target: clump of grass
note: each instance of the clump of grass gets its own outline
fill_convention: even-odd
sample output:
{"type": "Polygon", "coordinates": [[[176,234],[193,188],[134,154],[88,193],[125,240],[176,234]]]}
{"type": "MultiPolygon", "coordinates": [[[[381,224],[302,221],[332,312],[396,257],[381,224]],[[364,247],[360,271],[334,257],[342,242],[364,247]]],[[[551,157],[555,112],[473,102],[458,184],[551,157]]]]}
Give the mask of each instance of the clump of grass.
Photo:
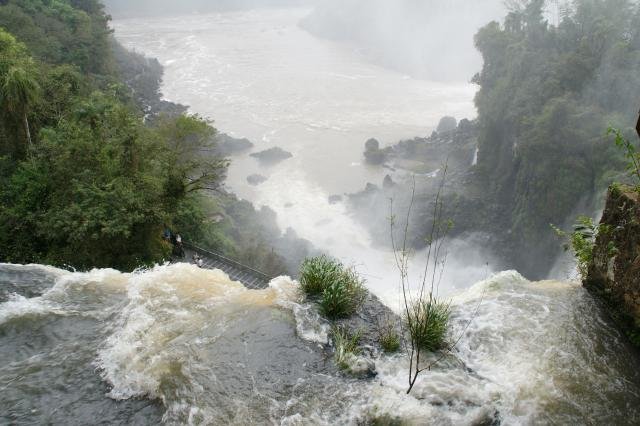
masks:
{"type": "Polygon", "coordinates": [[[431,296],[430,298],[417,301],[410,306],[408,316],[405,320],[409,334],[414,345],[419,348],[428,351],[435,351],[446,347],[446,337],[449,325],[451,310],[449,304],[441,302],[431,296]]]}
{"type": "Polygon", "coordinates": [[[321,311],[327,318],[332,319],[346,318],[355,313],[362,304],[366,296],[366,290],[364,286],[364,282],[354,269],[343,269],[339,275],[324,289],[320,302],[321,311]]]}
{"type": "Polygon", "coordinates": [[[320,296],[319,302],[322,313],[329,319],[345,318],[355,313],[364,301],[366,294],[364,282],[353,268],[345,268],[341,263],[326,256],[322,255],[317,257],[308,258],[303,261],[300,271],[300,282],[302,290],[309,296],[320,296]]]}
{"type": "Polygon", "coordinates": [[[348,360],[360,354],[359,344],[361,337],[361,329],[352,334],[346,327],[338,326],[333,326],[331,330],[331,334],[335,349],[335,361],[338,367],[343,370],[348,370],[350,367],[348,360]]]}
{"type": "Polygon", "coordinates": [[[378,323],[378,340],[383,350],[388,353],[393,353],[397,352],[400,348],[401,343],[400,336],[398,333],[393,321],[390,318],[386,317],[383,321],[378,323]]]}
{"type": "Polygon", "coordinates": [[[300,270],[300,282],[302,290],[308,295],[312,296],[317,295],[321,295],[327,286],[331,283],[337,281],[344,268],[341,263],[324,255],[315,257],[307,258],[302,262],[300,270]]]}

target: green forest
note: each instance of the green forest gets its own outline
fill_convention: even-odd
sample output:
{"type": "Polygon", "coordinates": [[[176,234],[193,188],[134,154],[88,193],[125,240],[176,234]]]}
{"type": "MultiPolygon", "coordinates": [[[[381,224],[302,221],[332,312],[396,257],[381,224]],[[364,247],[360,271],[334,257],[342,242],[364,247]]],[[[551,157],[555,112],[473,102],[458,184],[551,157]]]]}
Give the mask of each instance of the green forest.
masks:
{"type": "Polygon", "coordinates": [[[241,202],[221,189],[228,161],[216,153],[212,123],[198,116],[183,113],[187,108],[160,101],[159,88],[162,70],[158,62],[127,51],[116,42],[108,25],[110,19],[99,0],[11,0],[0,5],[0,260],[15,263],[40,263],[77,268],[110,267],[127,270],[169,259],[172,247],[161,238],[164,228],[176,229],[185,238],[246,262],[273,275],[288,271],[284,259],[270,247],[268,241],[280,235],[268,211],[256,212],[250,203],[241,202]]]}
{"type": "Polygon", "coordinates": [[[603,197],[606,187],[624,171],[622,154],[607,134],[609,125],[623,130],[623,134],[632,135],[640,100],[640,5],[627,0],[576,0],[560,10],[559,25],[551,25],[544,14],[544,0],[516,2],[502,24],[495,22],[481,28],[474,41],[484,60],[483,70],[472,80],[481,87],[476,97],[479,127],[479,156],[476,176],[482,192],[486,194],[489,205],[501,206],[488,216],[507,235],[505,252],[516,252],[518,269],[528,274],[538,270],[541,262],[548,267],[557,254],[557,244],[548,224],[565,219],[570,221],[579,214],[590,214],[604,204],[603,197]]]}

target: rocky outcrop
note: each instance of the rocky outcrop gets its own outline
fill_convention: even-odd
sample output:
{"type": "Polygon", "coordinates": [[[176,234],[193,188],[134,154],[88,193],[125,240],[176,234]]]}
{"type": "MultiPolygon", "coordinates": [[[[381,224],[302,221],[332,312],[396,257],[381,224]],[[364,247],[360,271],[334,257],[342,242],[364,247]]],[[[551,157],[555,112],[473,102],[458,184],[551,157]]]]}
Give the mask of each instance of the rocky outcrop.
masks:
{"type": "Polygon", "coordinates": [[[290,152],[286,151],[279,147],[274,147],[269,149],[255,153],[250,154],[250,156],[258,159],[262,165],[273,165],[292,157],[293,156],[290,152]]]}
{"type": "Polygon", "coordinates": [[[214,140],[216,144],[216,148],[220,155],[226,157],[240,153],[248,150],[254,147],[254,145],[252,142],[245,138],[240,139],[232,137],[224,133],[217,133],[214,140]]]}
{"type": "Polygon", "coordinates": [[[386,159],[386,151],[380,149],[380,144],[378,140],[374,138],[369,138],[365,143],[365,147],[364,156],[367,163],[375,165],[379,165],[383,163],[386,159]]]}
{"type": "Polygon", "coordinates": [[[268,178],[262,175],[258,174],[252,174],[246,178],[247,181],[250,185],[257,186],[263,183],[268,180],[268,178]]]}
{"type": "Polygon", "coordinates": [[[455,117],[447,116],[441,118],[438,125],[436,129],[437,133],[444,133],[456,130],[457,126],[457,121],[455,117]]]}
{"type": "Polygon", "coordinates": [[[609,306],[610,312],[614,318],[634,340],[640,343],[640,320],[640,194],[631,188],[614,185],[609,190],[605,209],[601,221],[593,252],[592,260],[589,266],[588,274],[584,282],[585,287],[605,300],[609,306]]]}
{"type": "Polygon", "coordinates": [[[439,131],[435,131],[429,136],[402,140],[395,144],[381,148],[379,141],[373,137],[365,142],[364,156],[367,163],[374,165],[386,164],[391,170],[400,169],[406,170],[416,173],[429,173],[442,167],[443,163],[447,160],[450,172],[459,171],[466,171],[473,165],[477,144],[477,122],[464,119],[456,126],[456,120],[452,117],[443,117],[438,127],[439,131]]]}

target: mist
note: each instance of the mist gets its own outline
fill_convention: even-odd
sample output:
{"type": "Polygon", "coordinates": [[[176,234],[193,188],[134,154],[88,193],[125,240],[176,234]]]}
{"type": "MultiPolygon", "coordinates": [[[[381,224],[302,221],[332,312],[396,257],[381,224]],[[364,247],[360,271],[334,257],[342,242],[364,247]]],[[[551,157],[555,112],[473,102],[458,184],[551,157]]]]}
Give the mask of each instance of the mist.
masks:
{"type": "Polygon", "coordinates": [[[315,36],[352,43],[354,47],[375,63],[420,78],[467,81],[478,71],[482,60],[473,45],[473,37],[479,28],[492,20],[501,18],[505,10],[502,0],[480,0],[471,2],[464,0],[428,0],[424,1],[406,0],[393,1],[387,0],[239,0],[189,0],[178,2],[170,0],[139,0],[135,1],[117,0],[106,0],[107,10],[116,18],[139,16],[178,16],[184,14],[205,13],[266,8],[301,7],[309,9],[310,13],[301,20],[300,25],[315,36]]]}
{"type": "Polygon", "coordinates": [[[443,80],[468,80],[481,68],[481,59],[474,47],[473,38],[478,29],[493,20],[501,19],[505,11],[502,0],[427,0],[423,1],[407,0],[392,1],[384,0],[326,0],[319,4],[309,17],[303,20],[302,26],[314,34],[334,39],[352,42],[363,49],[364,53],[377,63],[417,77],[443,80]]]}
{"type": "Polygon", "coordinates": [[[119,18],[145,16],[171,16],[200,13],[205,13],[273,7],[291,7],[308,5],[312,4],[315,0],[187,0],[183,1],[165,0],[104,0],[108,12],[114,17],[119,18]]]}

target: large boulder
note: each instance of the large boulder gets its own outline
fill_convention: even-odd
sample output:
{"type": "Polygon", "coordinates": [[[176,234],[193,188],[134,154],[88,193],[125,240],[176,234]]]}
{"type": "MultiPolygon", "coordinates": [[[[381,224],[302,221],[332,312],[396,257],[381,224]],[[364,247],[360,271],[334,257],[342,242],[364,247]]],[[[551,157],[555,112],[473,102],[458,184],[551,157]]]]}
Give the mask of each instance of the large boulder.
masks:
{"type": "Polygon", "coordinates": [[[438,125],[436,129],[437,133],[444,133],[452,131],[456,129],[457,127],[457,119],[451,116],[446,116],[441,118],[438,125]]]}
{"type": "Polygon", "coordinates": [[[371,138],[365,142],[365,148],[364,155],[366,162],[370,164],[377,165],[382,164],[386,159],[384,150],[380,150],[380,145],[379,141],[374,138],[371,138]]]}

